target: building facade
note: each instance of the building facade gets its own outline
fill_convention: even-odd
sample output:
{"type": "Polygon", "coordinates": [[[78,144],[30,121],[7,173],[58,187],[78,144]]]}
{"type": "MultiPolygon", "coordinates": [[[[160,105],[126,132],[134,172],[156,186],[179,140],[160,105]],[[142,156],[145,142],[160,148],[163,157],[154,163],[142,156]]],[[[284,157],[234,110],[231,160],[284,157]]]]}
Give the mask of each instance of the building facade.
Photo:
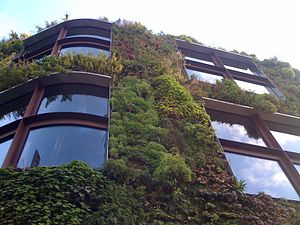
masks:
{"type": "MultiPolygon", "coordinates": [[[[3,167],[13,166],[22,168],[36,166],[51,166],[70,162],[74,160],[81,160],[86,162],[94,168],[101,168],[108,155],[107,147],[108,143],[110,77],[105,75],[77,72],[62,74],[52,74],[46,77],[36,78],[25,83],[0,93],[0,162],[3,167]]],[[[244,180],[249,184],[257,180],[257,185],[248,187],[248,193],[265,192],[274,197],[283,197],[294,200],[299,200],[300,188],[300,148],[300,118],[279,113],[271,114],[261,113],[250,107],[207,98],[203,98],[207,112],[211,118],[211,124],[214,129],[234,175],[240,180],[244,180]],[[257,177],[259,170],[263,176],[257,177]]],[[[188,42],[177,40],[178,49],[185,57],[187,74],[191,78],[214,85],[218,80],[227,79],[234,80],[240,88],[260,94],[270,94],[278,98],[285,98],[280,91],[255,64],[250,57],[232,53],[188,42]]],[[[110,58],[112,37],[111,24],[100,20],[81,19],[66,21],[41,32],[25,40],[23,49],[14,61],[35,60],[52,55],[58,56],[70,53],[81,53],[93,56],[101,54],[110,58]]]]}

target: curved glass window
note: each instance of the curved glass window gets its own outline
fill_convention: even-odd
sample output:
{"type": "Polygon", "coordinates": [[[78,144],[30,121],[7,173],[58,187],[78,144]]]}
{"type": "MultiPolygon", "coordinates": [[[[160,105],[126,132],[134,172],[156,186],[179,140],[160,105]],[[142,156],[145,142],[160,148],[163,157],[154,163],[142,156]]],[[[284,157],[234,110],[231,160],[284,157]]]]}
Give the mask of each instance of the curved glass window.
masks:
{"type": "Polygon", "coordinates": [[[85,55],[97,56],[101,55],[103,56],[110,57],[110,52],[106,50],[93,47],[77,46],[75,47],[70,47],[62,48],[60,52],[61,55],[66,54],[79,54],[81,53],[85,55]]]}
{"type": "Polygon", "coordinates": [[[94,38],[102,40],[111,41],[111,40],[112,39],[101,36],[95,35],[81,34],[77,34],[75,35],[70,35],[65,37],[68,38],[72,38],[81,37],[79,38],[83,37],[94,38]]]}
{"type": "Polygon", "coordinates": [[[62,85],[52,86],[47,88],[38,111],[38,115],[39,114],[54,112],[77,112],[91,114],[101,116],[108,117],[109,108],[108,95],[108,90],[100,87],[92,86],[86,86],[74,84],[70,84],[68,85],[62,85]]]}
{"type": "Polygon", "coordinates": [[[26,95],[24,96],[14,100],[8,103],[6,103],[0,106],[0,127],[15,121],[22,118],[25,112],[27,106],[30,100],[31,94],[30,95],[26,95]]]}
{"type": "Polygon", "coordinates": [[[1,143],[0,144],[0,168],[3,163],[7,153],[12,142],[12,139],[10,139],[1,143]]]}
{"type": "Polygon", "coordinates": [[[212,83],[212,84],[216,84],[217,79],[218,80],[222,80],[224,78],[221,76],[209,73],[199,71],[188,69],[186,69],[187,72],[190,78],[194,77],[193,76],[198,80],[205,82],[212,83]]]}
{"type": "Polygon", "coordinates": [[[52,126],[50,127],[44,127],[36,129],[30,131],[25,144],[20,158],[18,162],[18,167],[20,168],[38,166],[53,166],[68,163],[74,160],[80,160],[85,162],[90,166],[96,168],[101,168],[104,162],[107,158],[107,142],[108,136],[107,131],[87,127],[75,126],[52,126]]]}
{"type": "Polygon", "coordinates": [[[299,200],[299,197],[288,179],[282,170],[277,161],[268,160],[264,159],[246,156],[230,153],[225,153],[234,174],[238,180],[244,180],[246,184],[245,192],[248,193],[256,194],[260,192],[264,192],[274,197],[285,198],[295,200],[299,200]]]}

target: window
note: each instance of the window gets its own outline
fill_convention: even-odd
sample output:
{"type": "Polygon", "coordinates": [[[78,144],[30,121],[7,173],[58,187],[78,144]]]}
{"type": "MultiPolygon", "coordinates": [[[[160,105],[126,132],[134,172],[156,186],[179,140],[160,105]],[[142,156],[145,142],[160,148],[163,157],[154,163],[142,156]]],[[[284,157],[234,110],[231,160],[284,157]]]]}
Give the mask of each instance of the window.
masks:
{"type": "Polygon", "coordinates": [[[17,166],[21,168],[36,166],[52,166],[68,163],[74,160],[81,160],[85,162],[89,165],[95,168],[101,168],[107,157],[107,131],[87,127],[75,126],[52,126],[48,127],[44,127],[31,130],[28,136],[17,166]]]}
{"type": "Polygon", "coordinates": [[[110,52],[106,50],[93,47],[77,46],[75,47],[69,47],[63,48],[61,49],[60,54],[79,54],[81,53],[85,55],[97,56],[101,55],[103,56],[110,57],[110,52]]]}
{"type": "Polygon", "coordinates": [[[206,60],[197,58],[189,57],[185,57],[186,60],[188,60],[201,63],[214,66],[214,63],[211,61],[206,60]]]}
{"type": "Polygon", "coordinates": [[[3,163],[7,153],[12,142],[12,139],[8,139],[10,140],[2,141],[4,142],[0,143],[0,168],[3,163]]]}
{"type": "Polygon", "coordinates": [[[246,185],[245,192],[247,193],[256,194],[260,192],[263,192],[270,195],[274,197],[285,198],[293,200],[300,200],[296,192],[286,176],[279,165],[276,161],[269,160],[246,156],[230,153],[225,153],[234,174],[238,180],[245,180],[246,185]]]}
{"type": "Polygon", "coordinates": [[[78,37],[82,38],[80,37],[86,38],[84,37],[90,38],[94,38],[102,40],[111,41],[111,39],[109,38],[104,37],[96,35],[82,34],[77,34],[75,35],[70,35],[65,37],[68,38],[73,38],[78,37]]]}
{"type": "Polygon", "coordinates": [[[262,146],[266,146],[266,145],[260,136],[253,124],[251,120],[245,117],[240,116],[231,114],[226,114],[215,111],[209,111],[211,118],[211,124],[214,129],[216,134],[218,138],[234,141],[250,144],[262,146]]]}
{"type": "Polygon", "coordinates": [[[272,134],[280,145],[284,150],[291,151],[295,152],[300,153],[300,136],[298,136],[290,134],[280,132],[276,131],[271,131],[272,134]]]}
{"type": "Polygon", "coordinates": [[[39,114],[54,112],[77,112],[91,114],[101,116],[108,117],[109,106],[108,97],[108,91],[109,90],[94,86],[85,86],[73,84],[67,85],[60,85],[52,86],[47,88],[38,111],[38,115],[39,114]]]}
{"type": "Polygon", "coordinates": [[[260,94],[269,94],[269,92],[266,87],[252,83],[239,80],[234,79],[234,80],[240,88],[246,91],[255,92],[253,93],[260,94]]]}
{"type": "Polygon", "coordinates": [[[222,76],[209,73],[199,71],[188,69],[186,69],[187,72],[190,78],[195,77],[196,79],[201,81],[210,83],[215,84],[217,80],[222,80],[223,78],[222,76]]]}
{"type": "Polygon", "coordinates": [[[8,103],[6,103],[1,106],[0,107],[0,127],[15,121],[22,118],[25,112],[27,106],[30,100],[31,95],[26,95],[24,96],[19,98],[12,101],[8,103]]]}

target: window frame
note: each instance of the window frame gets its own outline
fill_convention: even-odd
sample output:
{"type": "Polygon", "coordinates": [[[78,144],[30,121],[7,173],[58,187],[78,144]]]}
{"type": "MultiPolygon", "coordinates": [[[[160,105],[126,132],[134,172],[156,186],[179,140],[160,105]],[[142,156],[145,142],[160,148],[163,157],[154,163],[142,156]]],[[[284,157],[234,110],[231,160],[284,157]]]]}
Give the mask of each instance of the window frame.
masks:
{"type": "Polygon", "coordinates": [[[256,110],[251,107],[236,104],[204,97],[203,98],[206,110],[215,110],[225,114],[234,114],[252,119],[251,120],[265,143],[267,147],[249,144],[218,138],[218,140],[225,152],[226,152],[253,157],[269,160],[273,160],[277,161],[282,170],[287,177],[300,198],[300,175],[294,164],[300,165],[300,153],[293,152],[284,150],[280,145],[272,134],[270,129],[267,123],[278,123],[282,126],[291,127],[291,128],[295,127],[300,130],[300,118],[279,113],[271,114],[256,111],[256,110]]]}
{"type": "Polygon", "coordinates": [[[71,125],[95,128],[108,131],[109,115],[107,117],[79,112],[52,112],[40,114],[37,114],[40,105],[43,99],[44,93],[47,87],[57,85],[72,84],[97,87],[107,89],[108,93],[107,99],[109,100],[110,96],[110,77],[91,73],[81,72],[73,72],[65,74],[53,74],[49,76],[34,79],[30,81],[1,93],[1,99],[0,103],[4,104],[12,100],[4,97],[6,96],[12,96],[11,92],[17,95],[23,95],[25,90],[27,94],[32,92],[31,98],[22,119],[8,124],[0,128],[1,133],[0,138],[1,142],[11,136],[15,136],[14,137],[1,168],[12,166],[10,167],[16,167],[26,141],[28,135],[31,129],[48,126],[67,125],[71,125]]]}

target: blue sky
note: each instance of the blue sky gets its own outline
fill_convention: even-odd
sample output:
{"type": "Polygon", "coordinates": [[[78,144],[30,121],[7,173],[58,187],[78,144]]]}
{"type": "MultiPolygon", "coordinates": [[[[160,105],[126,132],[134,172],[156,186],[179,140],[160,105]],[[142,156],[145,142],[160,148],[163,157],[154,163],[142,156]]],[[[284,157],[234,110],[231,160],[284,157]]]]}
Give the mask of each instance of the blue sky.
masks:
{"type": "Polygon", "coordinates": [[[36,25],[43,25],[45,21],[59,20],[66,13],[70,14],[70,19],[81,18],[91,18],[108,17],[110,21],[114,21],[119,18],[140,22],[155,32],[163,32],[177,35],[184,34],[192,36],[207,45],[215,47],[222,47],[228,50],[237,50],[255,54],[261,59],[276,56],[280,59],[290,62],[293,66],[300,69],[300,62],[299,58],[300,46],[300,34],[299,27],[300,15],[299,10],[300,6],[300,2],[296,0],[253,0],[249,1],[233,0],[187,0],[183,1],[173,0],[153,0],[149,1],[133,0],[111,0],[107,1],[95,0],[22,0],[0,0],[0,37],[6,36],[11,29],[19,33],[34,33],[36,25]]]}

